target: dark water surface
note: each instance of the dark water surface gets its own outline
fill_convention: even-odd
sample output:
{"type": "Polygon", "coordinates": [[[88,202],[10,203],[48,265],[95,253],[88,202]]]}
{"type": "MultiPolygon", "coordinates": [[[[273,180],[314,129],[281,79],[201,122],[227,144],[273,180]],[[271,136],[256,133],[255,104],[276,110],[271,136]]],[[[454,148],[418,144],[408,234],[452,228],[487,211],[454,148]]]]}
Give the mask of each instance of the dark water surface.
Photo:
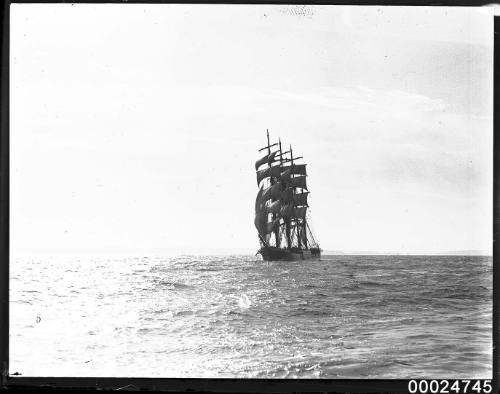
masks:
{"type": "Polygon", "coordinates": [[[321,261],[303,262],[263,262],[252,256],[108,257],[14,258],[11,265],[11,373],[18,371],[24,375],[211,377],[306,378],[490,378],[492,358],[492,259],[488,257],[449,256],[324,256],[321,261]]]}

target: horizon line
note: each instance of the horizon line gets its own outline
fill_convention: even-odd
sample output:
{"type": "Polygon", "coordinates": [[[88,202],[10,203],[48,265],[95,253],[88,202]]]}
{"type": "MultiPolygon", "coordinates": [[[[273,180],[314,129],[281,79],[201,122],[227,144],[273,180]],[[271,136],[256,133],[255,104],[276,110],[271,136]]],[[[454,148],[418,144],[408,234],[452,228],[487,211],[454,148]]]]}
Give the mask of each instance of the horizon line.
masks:
{"type": "MultiPolygon", "coordinates": [[[[256,255],[256,249],[244,248],[149,248],[151,249],[120,250],[94,250],[70,249],[66,250],[30,249],[10,251],[10,256],[21,255],[114,255],[142,256],[155,255],[246,255],[256,255]]],[[[488,252],[483,250],[462,250],[428,251],[399,251],[347,250],[338,250],[322,249],[322,255],[389,255],[394,256],[398,255],[415,256],[436,256],[440,255],[455,256],[485,256],[492,257],[492,252],[488,252]]]]}

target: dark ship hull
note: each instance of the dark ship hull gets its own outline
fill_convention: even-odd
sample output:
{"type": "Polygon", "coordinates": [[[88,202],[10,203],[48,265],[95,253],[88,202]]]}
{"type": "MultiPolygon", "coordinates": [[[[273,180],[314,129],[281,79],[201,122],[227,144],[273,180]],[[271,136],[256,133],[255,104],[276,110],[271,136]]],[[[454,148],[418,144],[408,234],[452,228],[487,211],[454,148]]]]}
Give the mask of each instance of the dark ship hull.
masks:
{"type": "Polygon", "coordinates": [[[294,248],[290,249],[280,248],[269,246],[263,246],[258,252],[262,257],[264,261],[291,261],[314,260],[319,260],[321,256],[321,249],[317,248],[305,249],[298,249],[294,248]]]}

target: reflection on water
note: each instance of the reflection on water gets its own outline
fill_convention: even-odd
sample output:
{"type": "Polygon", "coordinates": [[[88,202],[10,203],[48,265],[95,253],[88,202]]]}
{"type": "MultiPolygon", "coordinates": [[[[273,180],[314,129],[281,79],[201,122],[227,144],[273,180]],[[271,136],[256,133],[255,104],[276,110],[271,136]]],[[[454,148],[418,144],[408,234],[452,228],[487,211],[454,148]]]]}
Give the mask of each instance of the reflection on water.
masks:
{"type": "Polygon", "coordinates": [[[205,256],[106,258],[60,257],[54,258],[13,258],[11,265],[11,372],[19,372],[26,376],[115,376],[309,378],[436,378],[452,376],[456,378],[491,378],[491,358],[492,258],[459,256],[327,256],[318,262],[264,262],[250,256],[205,256]]]}

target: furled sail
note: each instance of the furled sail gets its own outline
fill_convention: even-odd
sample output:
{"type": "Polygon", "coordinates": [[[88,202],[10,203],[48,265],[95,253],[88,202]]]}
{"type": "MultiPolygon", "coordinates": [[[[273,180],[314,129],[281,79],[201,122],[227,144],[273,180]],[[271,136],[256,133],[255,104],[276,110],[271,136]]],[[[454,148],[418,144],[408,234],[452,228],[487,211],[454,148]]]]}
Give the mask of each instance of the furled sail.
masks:
{"type": "Polygon", "coordinates": [[[305,193],[298,193],[294,195],[293,194],[293,198],[295,205],[307,205],[307,202],[308,192],[303,192],[305,193]]]}
{"type": "Polygon", "coordinates": [[[307,189],[306,180],[306,176],[302,175],[291,179],[290,184],[293,187],[298,187],[302,188],[307,189]]]}
{"type": "Polygon", "coordinates": [[[258,170],[258,169],[262,164],[269,163],[270,166],[275,160],[275,156],[277,153],[278,152],[273,152],[270,154],[268,154],[264,156],[255,162],[255,169],[258,170]]]}
{"type": "Polygon", "coordinates": [[[271,167],[258,171],[257,172],[257,184],[259,185],[261,181],[265,178],[270,176],[275,177],[279,177],[280,175],[280,166],[273,166],[275,167],[271,167]]]}

